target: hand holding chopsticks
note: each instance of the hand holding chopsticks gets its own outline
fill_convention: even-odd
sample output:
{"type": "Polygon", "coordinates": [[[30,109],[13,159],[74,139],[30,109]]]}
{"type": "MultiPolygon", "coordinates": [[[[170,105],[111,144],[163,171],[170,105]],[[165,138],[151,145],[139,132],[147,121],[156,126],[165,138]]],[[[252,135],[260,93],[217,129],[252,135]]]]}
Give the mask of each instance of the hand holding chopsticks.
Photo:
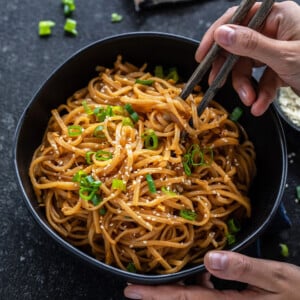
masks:
{"type": "MultiPolygon", "coordinates": [[[[239,57],[233,54],[229,54],[225,62],[220,71],[213,82],[204,95],[204,96],[198,107],[197,111],[199,117],[203,112],[204,110],[215,95],[223,83],[226,79],[228,75],[237,61],[239,57]]],[[[182,91],[180,96],[184,99],[190,94],[194,87],[202,78],[212,64],[214,60],[219,52],[221,48],[217,44],[213,44],[213,45],[207,55],[202,61],[196,69],[190,78],[182,91]]],[[[260,7],[251,20],[248,25],[249,28],[257,30],[261,26],[268,15],[272,7],[274,0],[266,0],[262,2],[260,7]]],[[[240,23],[247,14],[253,5],[255,1],[251,0],[243,0],[233,16],[232,17],[229,23],[240,23]]]]}

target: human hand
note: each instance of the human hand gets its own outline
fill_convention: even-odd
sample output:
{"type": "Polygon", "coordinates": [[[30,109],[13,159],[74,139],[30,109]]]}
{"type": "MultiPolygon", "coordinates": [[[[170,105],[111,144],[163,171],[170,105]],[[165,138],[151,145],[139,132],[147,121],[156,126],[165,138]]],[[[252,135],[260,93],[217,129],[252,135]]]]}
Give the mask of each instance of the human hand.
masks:
{"type": "MultiPolygon", "coordinates": [[[[200,62],[206,54],[214,41],[227,51],[241,57],[233,69],[232,74],[233,86],[244,104],[251,107],[252,114],[258,116],[264,113],[275,97],[277,88],[281,86],[291,86],[296,93],[300,96],[300,24],[299,20],[300,12],[300,6],[294,2],[289,1],[278,3],[274,3],[272,9],[259,33],[244,26],[232,25],[226,24],[236,9],[236,7],[230,9],[213,24],[205,34],[195,54],[196,60],[200,62]],[[251,78],[253,68],[265,65],[267,66],[259,82],[258,89],[253,86],[251,78]]],[[[221,67],[226,58],[225,50],[214,62],[209,77],[209,83],[211,83],[221,67]]],[[[250,11],[242,25],[247,24],[259,7],[261,3],[256,3],[250,11]]]]}
{"type": "Polygon", "coordinates": [[[226,251],[211,251],[205,255],[204,262],[209,273],[219,278],[238,281],[248,283],[248,287],[244,290],[240,291],[230,290],[214,290],[207,272],[201,286],[170,285],[154,286],[132,285],[127,286],[124,291],[125,296],[131,299],[156,300],[169,300],[183,299],[190,300],[197,299],[206,300],[221,299],[240,300],[253,299],[258,300],[262,299],[277,300],[293,300],[299,299],[300,271],[300,267],[286,263],[253,258],[237,253],[226,251]]]}

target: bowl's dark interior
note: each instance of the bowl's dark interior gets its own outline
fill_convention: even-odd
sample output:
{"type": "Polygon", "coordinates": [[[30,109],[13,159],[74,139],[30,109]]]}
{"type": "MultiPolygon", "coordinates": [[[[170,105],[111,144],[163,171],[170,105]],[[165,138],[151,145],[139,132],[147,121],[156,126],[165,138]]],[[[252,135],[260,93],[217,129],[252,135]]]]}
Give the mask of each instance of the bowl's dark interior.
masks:
{"type": "MultiPolygon", "coordinates": [[[[66,248],[94,266],[120,275],[128,280],[145,283],[161,283],[176,280],[204,269],[203,265],[199,266],[170,275],[143,275],[124,272],[99,262],[63,241],[49,226],[45,218],[43,209],[38,206],[28,175],[28,170],[33,153],[40,143],[50,116],[50,110],[63,102],[78,89],[86,86],[89,80],[96,75],[95,69],[96,65],[112,66],[118,54],[122,54],[125,60],[140,66],[147,61],[149,71],[153,71],[153,67],[158,64],[168,67],[176,66],[181,76],[186,79],[190,76],[196,66],[194,55],[198,42],[177,36],[154,33],[134,33],[111,38],[92,44],[72,57],[53,73],[33,98],[23,115],[18,126],[15,147],[15,165],[20,185],[25,197],[25,202],[36,220],[52,237],[66,248]]],[[[255,146],[257,154],[257,174],[251,190],[251,198],[253,209],[253,216],[238,237],[238,241],[231,249],[237,251],[249,244],[267,225],[277,208],[284,188],[286,176],[286,157],[285,140],[279,119],[272,108],[263,116],[258,118],[251,116],[248,109],[244,108],[245,111],[240,121],[248,133],[255,146]]],[[[216,97],[229,111],[241,103],[228,81],[227,85],[221,90],[216,97]]]]}

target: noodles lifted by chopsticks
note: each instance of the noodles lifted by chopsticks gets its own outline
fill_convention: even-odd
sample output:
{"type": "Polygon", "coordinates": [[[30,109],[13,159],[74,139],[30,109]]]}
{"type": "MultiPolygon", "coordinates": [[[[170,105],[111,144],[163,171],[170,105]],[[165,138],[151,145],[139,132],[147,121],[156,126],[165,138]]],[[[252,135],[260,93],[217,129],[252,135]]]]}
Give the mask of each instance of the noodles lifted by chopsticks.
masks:
{"type": "Polygon", "coordinates": [[[158,273],[163,274],[177,272],[188,264],[199,264],[209,249],[221,249],[226,245],[230,232],[227,221],[233,218],[240,221],[251,215],[251,207],[247,194],[252,179],[255,174],[255,151],[246,134],[238,123],[231,121],[225,109],[215,102],[208,107],[200,118],[196,117],[198,104],[202,97],[202,92],[195,92],[184,101],[178,97],[182,87],[171,79],[156,77],[145,71],[146,65],[140,68],[124,62],[118,56],[113,69],[98,67],[99,75],[91,80],[87,87],[78,91],[63,104],[53,111],[43,141],[33,156],[29,173],[39,203],[45,206],[46,216],[52,227],[69,242],[90,252],[98,259],[121,269],[143,273],[158,273]],[[192,129],[187,122],[192,116],[195,121],[192,129]]]}

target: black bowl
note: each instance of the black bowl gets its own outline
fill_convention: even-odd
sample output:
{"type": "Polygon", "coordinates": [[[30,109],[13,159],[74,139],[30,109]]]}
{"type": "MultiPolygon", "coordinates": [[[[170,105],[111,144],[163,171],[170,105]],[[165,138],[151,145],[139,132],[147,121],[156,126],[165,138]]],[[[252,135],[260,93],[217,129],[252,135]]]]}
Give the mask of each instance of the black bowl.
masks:
{"type": "MultiPolygon", "coordinates": [[[[107,38],[93,43],[72,56],[56,70],[50,76],[34,96],[25,110],[17,126],[14,153],[14,163],[18,181],[27,206],[34,218],[45,231],[66,250],[98,269],[110,272],[132,282],[151,284],[158,284],[177,281],[206,269],[203,264],[184,269],[176,273],[168,275],[146,275],[127,272],[101,262],[69,244],[52,229],[46,219],[44,211],[38,204],[28,175],[28,170],[34,150],[40,145],[52,109],[62,103],[77,90],[87,85],[88,81],[96,75],[95,66],[100,64],[111,68],[118,54],[122,54],[124,59],[135,64],[140,65],[147,61],[150,71],[156,65],[161,64],[172,67],[176,66],[185,81],[190,76],[196,66],[194,54],[198,45],[198,41],[175,35],[152,32],[141,32],[124,34],[107,38]]],[[[287,159],[285,139],[282,127],[279,118],[272,107],[261,117],[253,117],[247,108],[244,108],[244,113],[240,121],[248,133],[255,146],[257,154],[257,175],[253,183],[250,194],[253,208],[253,214],[251,219],[239,234],[236,244],[228,249],[234,251],[242,250],[257,238],[267,226],[276,212],[284,190],[287,173],[287,159]]],[[[238,105],[242,105],[229,80],[215,98],[230,111],[238,105]]],[[[207,88],[205,80],[202,85],[207,88]]]]}

